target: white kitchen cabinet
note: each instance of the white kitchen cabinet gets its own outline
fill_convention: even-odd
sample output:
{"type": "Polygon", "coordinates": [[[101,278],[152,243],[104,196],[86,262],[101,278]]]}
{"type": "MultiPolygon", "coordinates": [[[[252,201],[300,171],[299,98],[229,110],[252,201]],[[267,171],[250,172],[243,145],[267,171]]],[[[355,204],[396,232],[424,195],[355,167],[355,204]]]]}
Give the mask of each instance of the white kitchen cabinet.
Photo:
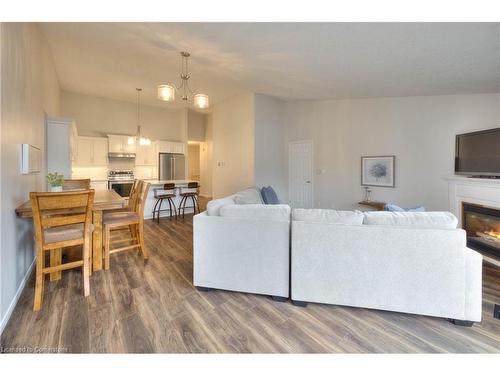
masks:
{"type": "Polygon", "coordinates": [[[107,165],[108,163],[108,140],[105,138],[94,138],[93,141],[93,151],[92,160],[95,165],[107,165]]]}
{"type": "Polygon", "coordinates": [[[116,136],[108,135],[108,142],[109,152],[111,153],[118,152],[116,153],[123,152],[123,140],[121,136],[116,136]]]}
{"type": "Polygon", "coordinates": [[[135,165],[146,166],[155,166],[157,157],[156,150],[156,144],[152,143],[151,145],[145,146],[138,145],[136,148],[136,152],[135,165]]]}
{"type": "Polygon", "coordinates": [[[158,152],[163,153],[174,153],[185,154],[185,143],[181,142],[160,141],[158,143],[158,152]]]}
{"type": "Polygon", "coordinates": [[[136,147],[135,142],[129,144],[129,140],[133,137],[121,135],[108,135],[109,147],[109,153],[136,153],[136,147]]]}
{"type": "Polygon", "coordinates": [[[91,181],[91,185],[90,183],[91,189],[98,190],[107,190],[108,188],[108,182],[106,181],[91,181]]]}
{"type": "Polygon", "coordinates": [[[127,136],[125,136],[124,138],[123,149],[124,147],[124,152],[129,153],[137,153],[135,141],[131,143],[130,144],[129,139],[133,140],[134,138],[127,136]]]}
{"type": "Polygon", "coordinates": [[[104,166],[108,164],[108,139],[99,137],[94,137],[78,136],[76,142],[76,149],[74,152],[75,156],[73,162],[74,166],[104,166]]]}
{"type": "Polygon", "coordinates": [[[173,153],[184,154],[185,154],[185,144],[180,142],[173,142],[172,146],[173,152],[173,153]]]}
{"type": "Polygon", "coordinates": [[[76,142],[76,152],[75,165],[92,165],[92,140],[91,138],[79,136],[76,142]]]}
{"type": "Polygon", "coordinates": [[[47,172],[57,172],[63,174],[65,178],[71,178],[71,165],[76,157],[76,139],[77,135],[76,126],[72,119],[47,117],[46,122],[46,146],[47,168],[47,172]]]}

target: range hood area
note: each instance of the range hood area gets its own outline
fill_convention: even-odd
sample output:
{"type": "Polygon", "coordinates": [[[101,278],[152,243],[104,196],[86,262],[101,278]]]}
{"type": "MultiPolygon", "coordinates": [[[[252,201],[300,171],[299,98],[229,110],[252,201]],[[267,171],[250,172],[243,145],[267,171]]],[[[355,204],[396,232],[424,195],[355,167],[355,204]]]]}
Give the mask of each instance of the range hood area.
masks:
{"type": "Polygon", "coordinates": [[[135,153],[119,152],[109,152],[108,154],[108,158],[110,158],[133,159],[137,156],[136,155],[135,153]]]}

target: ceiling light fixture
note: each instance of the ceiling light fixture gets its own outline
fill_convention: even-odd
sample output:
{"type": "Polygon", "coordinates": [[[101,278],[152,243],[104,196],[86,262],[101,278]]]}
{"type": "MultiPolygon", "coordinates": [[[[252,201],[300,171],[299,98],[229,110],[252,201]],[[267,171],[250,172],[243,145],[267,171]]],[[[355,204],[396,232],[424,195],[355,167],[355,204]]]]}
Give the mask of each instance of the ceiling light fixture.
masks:
{"type": "Polygon", "coordinates": [[[176,92],[177,90],[182,94],[181,99],[187,101],[192,94],[193,96],[193,103],[196,108],[203,109],[207,109],[209,106],[209,99],[208,95],[199,93],[195,94],[193,92],[188,85],[188,81],[190,77],[188,66],[188,58],[190,57],[190,53],[186,52],[181,52],[181,75],[180,73],[181,82],[179,86],[175,86],[174,84],[170,83],[158,85],[157,92],[158,99],[169,102],[174,101],[176,92]]]}
{"type": "Polygon", "coordinates": [[[140,98],[140,94],[142,90],[141,88],[136,88],[137,94],[137,132],[135,137],[129,137],[128,142],[130,144],[138,143],[141,146],[147,146],[151,145],[151,141],[150,139],[143,136],[142,137],[141,131],[142,127],[141,125],[140,98]]]}

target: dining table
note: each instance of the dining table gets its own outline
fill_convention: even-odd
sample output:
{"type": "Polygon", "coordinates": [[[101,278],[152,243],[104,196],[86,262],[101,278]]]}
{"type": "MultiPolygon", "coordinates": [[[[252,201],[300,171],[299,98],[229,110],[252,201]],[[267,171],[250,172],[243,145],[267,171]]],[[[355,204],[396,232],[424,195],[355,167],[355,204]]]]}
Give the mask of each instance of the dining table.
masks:
{"type": "MultiPolygon", "coordinates": [[[[92,219],[94,228],[92,236],[92,252],[91,256],[92,260],[92,272],[102,270],[103,266],[103,229],[102,222],[103,212],[107,210],[111,210],[124,207],[127,199],[119,195],[116,191],[110,189],[108,190],[95,190],[92,219]]],[[[18,217],[23,218],[32,218],[33,214],[30,200],[17,207],[15,211],[18,217]]],[[[50,266],[61,265],[61,249],[55,249],[50,251],[50,266]]],[[[61,279],[61,270],[50,274],[50,280],[52,281],[61,279]]]]}

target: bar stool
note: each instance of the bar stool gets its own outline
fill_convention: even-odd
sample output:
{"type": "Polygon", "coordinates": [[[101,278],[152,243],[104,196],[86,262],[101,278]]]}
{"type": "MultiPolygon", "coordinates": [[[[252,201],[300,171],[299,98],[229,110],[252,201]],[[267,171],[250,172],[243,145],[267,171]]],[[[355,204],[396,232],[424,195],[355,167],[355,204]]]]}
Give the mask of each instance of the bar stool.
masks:
{"type": "Polygon", "coordinates": [[[173,210],[176,218],[177,214],[176,207],[172,198],[176,197],[175,192],[175,183],[167,183],[160,189],[154,189],[154,196],[157,200],[153,209],[153,221],[157,216],[157,221],[159,224],[160,211],[169,211],[170,217],[171,219],[173,210]],[[167,200],[169,205],[169,209],[161,210],[161,205],[163,200],[167,200]]]}
{"type": "Polygon", "coordinates": [[[196,191],[182,192],[186,188],[181,188],[180,197],[181,195],[181,200],[179,206],[179,213],[180,215],[182,209],[182,216],[184,219],[184,213],[186,208],[190,208],[193,207],[193,213],[197,213],[196,212],[197,209],[199,214],[200,210],[199,212],[198,197],[198,189],[199,187],[198,182],[189,182],[187,186],[187,189],[196,189],[196,191]],[[193,204],[192,206],[186,206],[186,202],[187,202],[190,197],[193,204]]]}

